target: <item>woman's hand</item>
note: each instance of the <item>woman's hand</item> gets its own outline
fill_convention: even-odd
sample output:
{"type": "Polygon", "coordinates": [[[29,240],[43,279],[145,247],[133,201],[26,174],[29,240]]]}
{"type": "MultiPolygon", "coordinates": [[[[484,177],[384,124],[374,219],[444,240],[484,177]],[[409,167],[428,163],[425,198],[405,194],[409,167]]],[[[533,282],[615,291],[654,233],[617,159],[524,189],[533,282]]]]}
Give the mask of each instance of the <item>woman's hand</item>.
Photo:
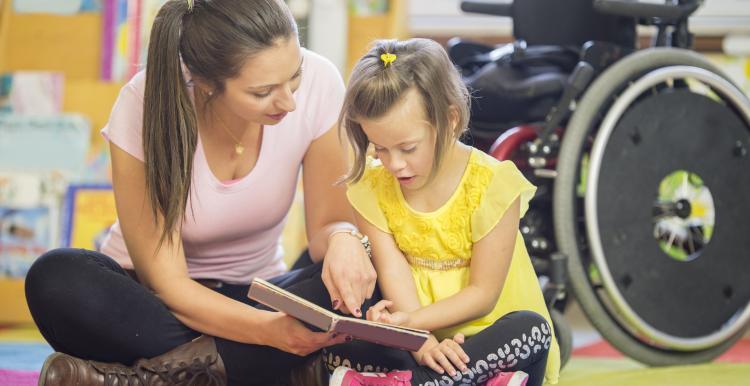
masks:
{"type": "Polygon", "coordinates": [[[374,291],[377,276],[372,264],[363,246],[357,237],[346,232],[340,232],[330,235],[328,246],[323,263],[322,279],[331,297],[333,308],[358,317],[363,316],[360,308],[365,299],[369,299],[374,291]]]}
{"type": "Polygon", "coordinates": [[[413,354],[418,363],[429,367],[436,372],[442,374],[447,371],[450,376],[456,375],[456,368],[463,372],[468,370],[466,365],[469,361],[469,358],[460,345],[464,343],[464,338],[463,334],[458,333],[451,339],[446,339],[439,343],[435,337],[431,335],[419,351],[413,354]]]}
{"type": "Polygon", "coordinates": [[[382,300],[370,307],[367,312],[367,320],[391,324],[401,326],[409,326],[409,313],[398,311],[392,312],[387,308],[392,306],[394,302],[387,300],[382,300]]]}
{"type": "Polygon", "coordinates": [[[283,351],[300,356],[305,356],[324,348],[332,345],[341,344],[346,341],[346,336],[342,334],[335,336],[333,334],[325,332],[313,332],[296,319],[279,312],[274,312],[277,316],[272,318],[267,330],[269,339],[267,345],[271,346],[283,351]]]}

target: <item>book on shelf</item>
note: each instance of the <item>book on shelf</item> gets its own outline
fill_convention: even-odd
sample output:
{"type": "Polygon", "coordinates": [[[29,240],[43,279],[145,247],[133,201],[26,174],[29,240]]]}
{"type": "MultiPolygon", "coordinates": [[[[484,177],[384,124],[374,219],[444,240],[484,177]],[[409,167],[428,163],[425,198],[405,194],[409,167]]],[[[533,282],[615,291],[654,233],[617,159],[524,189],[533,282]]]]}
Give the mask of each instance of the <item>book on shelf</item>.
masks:
{"type": "Polygon", "coordinates": [[[328,310],[259,278],[255,278],[252,283],[248,294],[250,298],[270,308],[280,311],[324,332],[333,332],[350,335],[354,338],[404,350],[418,351],[429,337],[429,331],[409,328],[340,315],[328,310]]]}
{"type": "Polygon", "coordinates": [[[81,248],[91,250],[99,250],[111,227],[117,220],[114,195],[111,185],[107,184],[75,183],[69,185],[66,194],[63,213],[62,230],[62,247],[81,248]]]}

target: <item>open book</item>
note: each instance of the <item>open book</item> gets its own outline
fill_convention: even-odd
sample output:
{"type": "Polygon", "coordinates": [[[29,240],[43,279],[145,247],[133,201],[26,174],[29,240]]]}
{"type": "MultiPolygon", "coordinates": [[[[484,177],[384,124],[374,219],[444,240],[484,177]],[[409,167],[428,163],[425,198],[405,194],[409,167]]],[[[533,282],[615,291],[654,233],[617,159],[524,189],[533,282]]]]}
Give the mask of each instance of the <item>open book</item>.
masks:
{"type": "Polygon", "coordinates": [[[347,334],[354,338],[409,351],[418,351],[427,339],[429,335],[429,331],[414,329],[339,315],[256,277],[251,285],[248,295],[251,299],[302,321],[323,331],[347,334]]]}

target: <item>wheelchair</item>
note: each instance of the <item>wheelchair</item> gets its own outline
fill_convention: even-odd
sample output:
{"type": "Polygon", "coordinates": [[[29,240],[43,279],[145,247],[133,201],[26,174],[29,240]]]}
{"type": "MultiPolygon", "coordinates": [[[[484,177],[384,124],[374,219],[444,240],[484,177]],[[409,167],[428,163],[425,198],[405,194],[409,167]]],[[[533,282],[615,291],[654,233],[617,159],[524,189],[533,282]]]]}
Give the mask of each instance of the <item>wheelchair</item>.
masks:
{"type": "Polygon", "coordinates": [[[448,51],[474,96],[469,141],[501,160],[513,160],[539,190],[520,226],[537,273],[550,279],[544,293],[558,332],[564,364],[569,357],[572,344],[569,327],[561,318],[570,288],[588,319],[607,341],[624,354],[647,365],[660,366],[708,362],[723,353],[745,333],[750,315],[750,202],[745,196],[750,190],[750,101],[722,72],[702,56],[690,50],[693,38],[688,28],[689,16],[702,4],[702,0],[667,0],[662,4],[623,0],[518,0],[512,3],[461,1],[462,11],[513,18],[514,43],[493,47],[455,38],[448,42],[448,51]],[[656,27],[651,47],[637,50],[637,25],[656,27]]]}

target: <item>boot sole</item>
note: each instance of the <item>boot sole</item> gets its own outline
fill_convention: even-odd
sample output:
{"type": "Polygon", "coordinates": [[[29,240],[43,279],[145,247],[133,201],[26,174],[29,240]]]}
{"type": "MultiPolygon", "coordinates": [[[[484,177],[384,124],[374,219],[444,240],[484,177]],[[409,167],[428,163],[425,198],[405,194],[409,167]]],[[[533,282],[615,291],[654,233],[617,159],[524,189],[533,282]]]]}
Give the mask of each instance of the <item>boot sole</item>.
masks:
{"type": "Polygon", "coordinates": [[[38,386],[45,386],[46,382],[46,374],[50,365],[53,361],[53,360],[59,356],[64,355],[64,354],[58,352],[54,352],[54,353],[47,357],[40,372],[39,380],[38,382],[38,386]]]}

